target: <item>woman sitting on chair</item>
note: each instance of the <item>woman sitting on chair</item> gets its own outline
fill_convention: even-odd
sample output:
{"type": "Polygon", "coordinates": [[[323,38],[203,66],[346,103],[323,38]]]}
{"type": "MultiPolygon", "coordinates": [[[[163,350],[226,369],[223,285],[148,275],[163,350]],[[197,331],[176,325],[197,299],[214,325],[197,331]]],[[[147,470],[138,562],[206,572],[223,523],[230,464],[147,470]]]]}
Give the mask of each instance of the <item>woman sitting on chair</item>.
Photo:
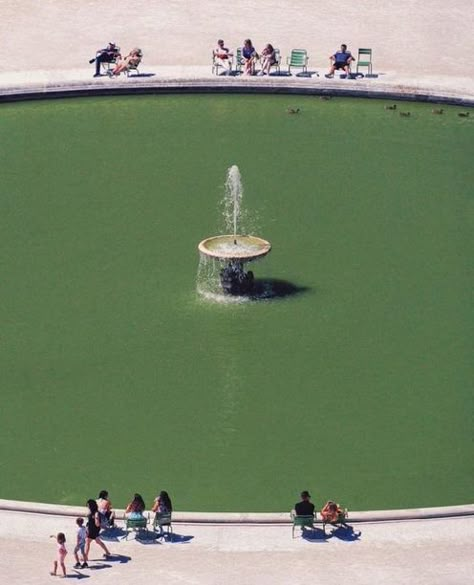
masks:
{"type": "Polygon", "coordinates": [[[275,50],[271,44],[267,44],[263,50],[261,54],[262,62],[262,68],[258,75],[270,75],[270,70],[272,65],[276,64],[277,60],[276,59],[275,50]]]}
{"type": "Polygon", "coordinates": [[[249,38],[244,41],[244,45],[242,49],[242,56],[244,63],[244,75],[253,75],[255,70],[255,63],[259,57],[249,38]]]}
{"type": "Polygon", "coordinates": [[[152,508],[152,512],[154,512],[159,515],[164,514],[168,514],[172,512],[172,505],[170,497],[166,491],[161,491],[159,495],[155,500],[152,508]]]}
{"type": "Polygon", "coordinates": [[[120,60],[112,71],[112,75],[119,75],[123,72],[129,69],[131,66],[136,68],[140,63],[143,55],[141,49],[137,48],[133,48],[130,52],[124,59],[120,60]]]}
{"type": "Polygon", "coordinates": [[[140,494],[136,493],[132,501],[128,505],[125,511],[127,518],[134,520],[144,518],[143,513],[146,507],[143,499],[140,494]]]}
{"type": "Polygon", "coordinates": [[[322,509],[320,513],[321,513],[321,517],[324,523],[333,524],[340,523],[345,525],[345,520],[347,513],[347,511],[343,509],[336,503],[332,501],[328,501],[322,509]]]}

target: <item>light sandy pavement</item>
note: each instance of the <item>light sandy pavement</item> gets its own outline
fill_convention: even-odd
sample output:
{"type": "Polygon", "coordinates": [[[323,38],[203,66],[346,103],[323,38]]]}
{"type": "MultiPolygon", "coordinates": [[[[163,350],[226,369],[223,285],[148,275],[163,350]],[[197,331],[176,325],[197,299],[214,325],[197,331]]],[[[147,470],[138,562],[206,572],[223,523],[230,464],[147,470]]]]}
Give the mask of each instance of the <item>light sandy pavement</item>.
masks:
{"type": "Polygon", "coordinates": [[[3,57],[0,64],[0,86],[11,83],[71,78],[92,78],[93,68],[87,61],[109,41],[114,41],[126,52],[136,45],[144,51],[143,69],[160,77],[207,77],[211,76],[210,55],[217,39],[221,36],[232,50],[241,45],[244,39],[250,37],[259,51],[268,41],[280,48],[284,63],[292,48],[306,48],[310,57],[309,71],[319,71],[320,77],[312,76],[315,83],[324,84],[330,56],[344,41],[355,54],[358,47],[371,47],[374,52],[374,72],[379,76],[373,83],[389,82],[393,87],[418,86],[455,89],[464,95],[474,97],[474,79],[467,59],[474,52],[474,13],[472,0],[427,0],[423,3],[413,0],[363,1],[345,0],[335,3],[328,0],[280,0],[255,2],[238,0],[225,4],[218,0],[137,0],[133,2],[96,0],[0,0],[0,34],[3,57]]]}
{"type": "Polygon", "coordinates": [[[353,585],[411,584],[422,585],[462,585],[472,583],[474,568],[472,545],[474,538],[474,521],[473,517],[354,524],[354,540],[344,540],[337,534],[327,539],[305,540],[299,537],[292,540],[290,525],[259,526],[174,524],[175,541],[160,544],[153,540],[139,542],[132,535],[128,541],[113,539],[106,542],[114,556],[111,560],[101,560],[101,550],[92,544],[90,570],[73,570],[74,518],[67,517],[0,511],[0,573],[3,583],[40,585],[56,581],[48,575],[55,555],[55,542],[48,536],[63,530],[66,534],[68,551],[67,566],[69,578],[88,578],[90,583],[130,585],[140,583],[176,585],[269,585],[330,584],[349,583],[353,585]]]}
{"type": "MultiPolygon", "coordinates": [[[[292,48],[306,48],[310,57],[309,69],[314,75],[301,83],[330,84],[324,77],[330,56],[344,41],[354,53],[358,47],[371,47],[374,52],[374,72],[379,76],[368,83],[401,91],[413,87],[474,100],[474,80],[468,58],[474,52],[474,13],[472,0],[430,0],[348,1],[281,0],[253,2],[242,0],[225,3],[219,0],[113,0],[0,0],[0,36],[3,55],[0,64],[0,88],[70,82],[108,84],[119,80],[92,80],[93,68],[87,61],[109,41],[115,41],[126,52],[136,45],[144,51],[143,70],[153,74],[158,82],[162,79],[210,79],[210,53],[220,36],[232,50],[239,46],[249,36],[259,51],[268,41],[280,49],[284,61],[292,48]]],[[[113,540],[108,544],[115,557],[110,561],[93,561],[90,570],[73,571],[74,519],[69,517],[2,510],[0,514],[0,581],[6,584],[33,585],[56,582],[49,574],[56,547],[49,535],[63,530],[67,536],[69,577],[107,584],[274,585],[349,583],[353,585],[397,584],[434,585],[458,585],[472,583],[473,565],[474,517],[353,524],[358,538],[347,541],[336,535],[328,539],[292,539],[290,525],[219,525],[175,524],[176,541],[163,543],[113,540]]],[[[287,78],[270,81],[287,83],[287,78]]]]}

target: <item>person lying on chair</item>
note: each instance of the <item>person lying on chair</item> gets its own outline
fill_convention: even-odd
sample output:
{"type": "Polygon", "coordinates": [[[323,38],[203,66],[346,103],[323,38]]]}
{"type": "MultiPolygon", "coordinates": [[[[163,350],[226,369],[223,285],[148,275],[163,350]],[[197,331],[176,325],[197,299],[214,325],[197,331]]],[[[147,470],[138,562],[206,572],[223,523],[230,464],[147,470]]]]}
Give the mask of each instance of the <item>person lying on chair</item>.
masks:
{"type": "Polygon", "coordinates": [[[124,59],[120,60],[112,71],[112,75],[118,75],[128,69],[132,66],[136,68],[140,63],[143,55],[141,49],[137,48],[133,48],[130,52],[124,59]]]}

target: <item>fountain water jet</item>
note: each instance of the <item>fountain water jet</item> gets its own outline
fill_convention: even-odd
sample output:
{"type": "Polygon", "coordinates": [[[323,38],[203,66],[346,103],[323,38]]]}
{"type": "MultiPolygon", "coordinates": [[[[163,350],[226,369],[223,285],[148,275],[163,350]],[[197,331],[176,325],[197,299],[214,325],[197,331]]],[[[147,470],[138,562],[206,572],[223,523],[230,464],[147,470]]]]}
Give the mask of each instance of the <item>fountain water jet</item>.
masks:
{"type": "MultiPolygon", "coordinates": [[[[219,276],[221,291],[228,295],[239,296],[251,295],[252,293],[254,279],[252,271],[245,272],[244,263],[260,259],[270,252],[272,246],[268,241],[255,236],[238,234],[238,223],[241,216],[241,204],[243,191],[240,173],[238,166],[234,165],[229,168],[227,172],[224,216],[226,220],[226,228],[232,234],[214,236],[201,241],[198,246],[201,257],[201,262],[209,260],[223,264],[219,272],[219,276]]],[[[214,268],[211,273],[216,274],[214,268]]]]}

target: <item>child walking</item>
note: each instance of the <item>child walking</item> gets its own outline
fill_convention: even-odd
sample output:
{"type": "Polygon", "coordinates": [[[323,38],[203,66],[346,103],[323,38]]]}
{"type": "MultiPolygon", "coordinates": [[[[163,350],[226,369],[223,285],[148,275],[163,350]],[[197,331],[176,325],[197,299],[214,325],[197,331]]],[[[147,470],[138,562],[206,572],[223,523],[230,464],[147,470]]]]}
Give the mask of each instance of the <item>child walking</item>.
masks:
{"type": "Polygon", "coordinates": [[[64,533],[60,532],[56,536],[51,535],[52,538],[56,538],[57,544],[57,557],[53,563],[53,570],[50,574],[53,576],[57,576],[58,564],[61,568],[62,572],[62,577],[66,577],[65,559],[67,552],[65,545],[66,539],[64,533]]]}
{"type": "Polygon", "coordinates": [[[85,551],[86,541],[86,529],[83,518],[79,517],[76,520],[77,527],[78,526],[76,534],[76,545],[74,549],[74,554],[76,562],[73,568],[84,568],[87,566],[86,563],[85,551]],[[83,567],[81,564],[79,557],[79,552],[81,552],[82,558],[82,564],[86,566],[83,567]]]}

